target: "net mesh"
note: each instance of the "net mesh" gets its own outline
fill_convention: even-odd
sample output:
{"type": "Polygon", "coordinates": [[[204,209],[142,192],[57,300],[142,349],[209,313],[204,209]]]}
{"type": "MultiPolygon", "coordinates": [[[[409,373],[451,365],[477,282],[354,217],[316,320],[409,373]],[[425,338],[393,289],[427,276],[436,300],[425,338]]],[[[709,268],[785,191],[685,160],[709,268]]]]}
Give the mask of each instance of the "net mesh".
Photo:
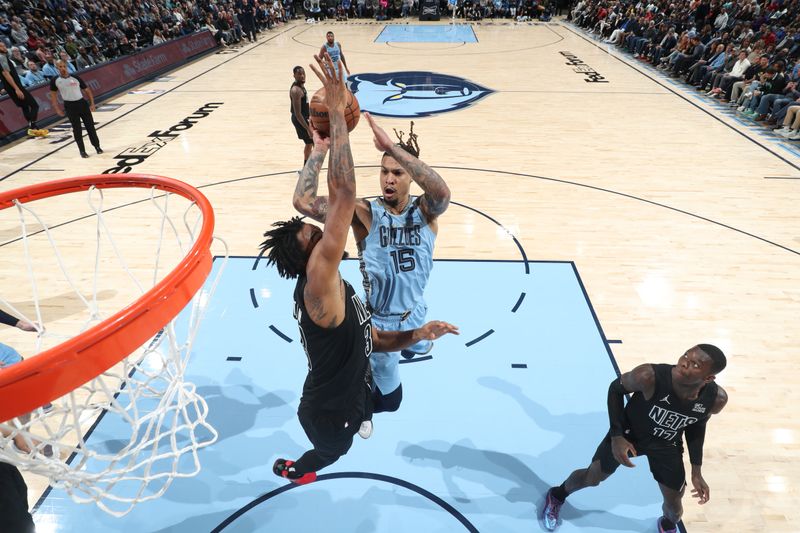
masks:
{"type": "MultiPolygon", "coordinates": [[[[119,363],[63,397],[16,418],[0,423],[0,461],[11,463],[27,471],[47,477],[51,486],[63,489],[78,503],[94,502],[109,514],[123,516],[139,502],[161,496],[174,478],[194,476],[200,469],[198,450],[215,442],[218,434],[207,421],[208,406],[185,374],[201,320],[221,274],[223,261],[215,275],[178,316],[134,352],[122,357],[119,363]]],[[[36,333],[16,333],[14,349],[5,344],[1,371],[14,363],[17,350],[28,357],[83,332],[138,298],[170,272],[192,247],[202,222],[202,210],[182,196],[153,189],[101,189],[93,187],[87,191],[29,203],[14,202],[14,207],[1,212],[0,233],[11,237],[2,244],[6,258],[18,252],[26,277],[13,287],[15,301],[0,296],[0,308],[36,326],[36,333]],[[72,220],[47,223],[46,217],[49,212],[71,212],[83,203],[85,213],[72,220]],[[107,193],[121,196],[114,205],[108,205],[107,193]],[[18,233],[7,230],[13,212],[18,233]],[[177,224],[170,212],[179,214],[177,224]]]]}

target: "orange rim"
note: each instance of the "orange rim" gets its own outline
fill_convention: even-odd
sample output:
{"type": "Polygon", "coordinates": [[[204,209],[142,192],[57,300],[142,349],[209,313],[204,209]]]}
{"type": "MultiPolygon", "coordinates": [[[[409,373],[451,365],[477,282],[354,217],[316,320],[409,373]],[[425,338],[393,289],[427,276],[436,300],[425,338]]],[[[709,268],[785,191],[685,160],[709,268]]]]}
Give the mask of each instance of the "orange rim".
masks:
{"type": "Polygon", "coordinates": [[[0,193],[0,210],[14,206],[14,200],[25,203],[54,196],[87,190],[93,186],[99,189],[122,188],[152,188],[176,194],[196,203],[203,215],[202,227],[192,248],[183,260],[158,283],[134,302],[112,316],[73,338],[10,367],[0,370],[0,421],[9,420],[65,395],[104,372],[139,348],[180,312],[202,286],[211,270],[212,258],[210,247],[213,238],[214,214],[208,199],[194,187],[177,180],[159,176],[139,174],[113,175],[102,174],[51,181],[0,193]]]}

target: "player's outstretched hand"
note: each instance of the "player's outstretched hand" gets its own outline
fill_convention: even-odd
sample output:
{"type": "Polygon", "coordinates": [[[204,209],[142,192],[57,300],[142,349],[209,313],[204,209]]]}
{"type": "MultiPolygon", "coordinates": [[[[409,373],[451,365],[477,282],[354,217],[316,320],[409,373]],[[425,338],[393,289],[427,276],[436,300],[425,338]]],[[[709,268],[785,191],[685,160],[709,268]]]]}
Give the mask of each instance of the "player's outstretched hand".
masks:
{"type": "Polygon", "coordinates": [[[419,338],[418,340],[435,340],[448,333],[458,335],[459,331],[457,327],[446,322],[440,321],[430,321],[418,329],[416,333],[419,338]]]}
{"type": "Polygon", "coordinates": [[[697,474],[692,475],[692,483],[693,487],[692,493],[692,497],[697,498],[700,505],[702,505],[708,502],[710,498],[710,491],[709,487],[701,475],[697,474]]]}
{"type": "Polygon", "coordinates": [[[344,111],[346,104],[348,90],[343,78],[343,69],[340,63],[338,75],[330,56],[326,51],[321,55],[313,55],[318,67],[311,63],[309,66],[314,72],[323,84],[325,91],[325,98],[324,102],[330,113],[334,111],[344,111]]]}
{"type": "Polygon", "coordinates": [[[19,319],[16,325],[17,328],[23,331],[32,332],[37,331],[36,325],[23,319],[19,319]]]}
{"type": "Polygon", "coordinates": [[[381,152],[388,152],[393,147],[394,143],[385,131],[379,126],[377,124],[369,112],[364,112],[363,115],[369,123],[374,135],[374,144],[377,150],[381,152]]]}
{"type": "Polygon", "coordinates": [[[629,467],[636,467],[629,459],[629,455],[635,457],[637,453],[633,444],[623,437],[612,437],[611,441],[612,443],[612,452],[615,459],[622,465],[629,467]]]}

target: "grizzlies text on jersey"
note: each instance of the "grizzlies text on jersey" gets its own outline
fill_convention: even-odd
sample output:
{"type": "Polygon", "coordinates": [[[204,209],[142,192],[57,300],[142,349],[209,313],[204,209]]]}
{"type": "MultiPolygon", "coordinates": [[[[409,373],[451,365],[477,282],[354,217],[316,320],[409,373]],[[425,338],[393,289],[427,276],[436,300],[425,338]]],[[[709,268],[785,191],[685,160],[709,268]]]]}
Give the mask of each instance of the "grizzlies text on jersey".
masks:
{"type": "Polygon", "coordinates": [[[424,305],[424,291],[433,265],[432,254],[436,235],[430,227],[420,209],[418,197],[412,197],[402,213],[396,215],[389,212],[384,206],[382,198],[370,202],[372,221],[368,236],[359,243],[359,256],[367,302],[377,317],[408,314],[419,305],[424,305]]]}

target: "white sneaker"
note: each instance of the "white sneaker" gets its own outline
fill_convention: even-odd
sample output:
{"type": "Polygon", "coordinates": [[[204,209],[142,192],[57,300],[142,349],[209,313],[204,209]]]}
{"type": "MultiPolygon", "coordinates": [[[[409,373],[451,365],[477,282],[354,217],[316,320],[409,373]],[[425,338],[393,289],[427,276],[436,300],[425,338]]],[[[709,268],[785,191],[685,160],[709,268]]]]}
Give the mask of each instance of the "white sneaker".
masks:
{"type": "Polygon", "coordinates": [[[364,439],[368,439],[371,435],[373,431],[373,425],[371,420],[366,420],[361,423],[358,433],[359,436],[364,439]]]}
{"type": "Polygon", "coordinates": [[[779,135],[784,137],[788,137],[790,135],[795,132],[791,128],[784,126],[784,127],[774,132],[775,133],[779,135]]]}
{"type": "Polygon", "coordinates": [[[787,139],[790,140],[800,140],[800,129],[799,131],[795,131],[791,134],[787,136],[787,139]]]}
{"type": "Polygon", "coordinates": [[[742,112],[745,110],[745,106],[743,105],[742,105],[737,108],[737,111],[742,112]]]}

